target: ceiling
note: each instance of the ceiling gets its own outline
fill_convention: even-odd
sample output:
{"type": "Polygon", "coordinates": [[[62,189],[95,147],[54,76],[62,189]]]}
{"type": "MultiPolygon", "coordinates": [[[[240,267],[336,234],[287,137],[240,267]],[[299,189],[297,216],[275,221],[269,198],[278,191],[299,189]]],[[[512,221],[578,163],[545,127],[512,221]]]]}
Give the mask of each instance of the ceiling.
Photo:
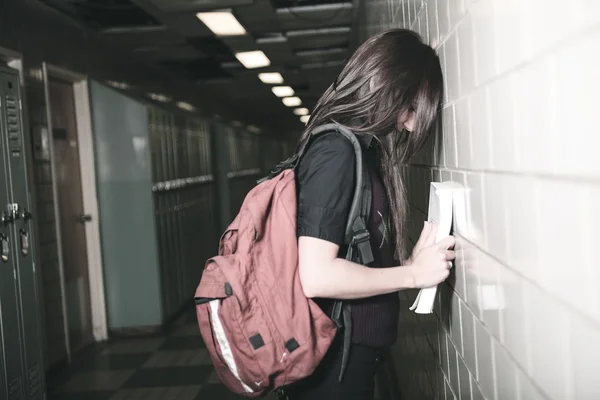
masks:
{"type": "Polygon", "coordinates": [[[230,105],[236,109],[239,120],[256,125],[266,131],[295,132],[301,130],[303,125],[297,116],[272,93],[271,87],[258,79],[259,72],[281,72],[285,85],[290,85],[303,102],[302,107],[312,108],[320,95],[335,78],[356,44],[358,0],[42,0],[75,18],[116,45],[123,46],[148,62],[155,64],[188,81],[208,98],[221,99],[224,107],[230,105]],[[216,37],[196,16],[197,12],[229,9],[248,32],[245,36],[216,37]],[[262,50],[272,62],[270,67],[248,70],[234,57],[236,52],[262,50]]]}

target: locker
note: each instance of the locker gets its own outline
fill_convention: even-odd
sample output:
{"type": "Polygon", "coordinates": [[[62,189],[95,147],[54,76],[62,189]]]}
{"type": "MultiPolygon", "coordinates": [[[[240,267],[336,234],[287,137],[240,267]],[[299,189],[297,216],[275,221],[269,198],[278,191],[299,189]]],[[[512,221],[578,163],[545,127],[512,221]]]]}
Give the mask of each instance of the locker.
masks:
{"type": "Polygon", "coordinates": [[[27,178],[19,79],[17,71],[6,68],[0,68],[0,128],[2,140],[2,165],[0,169],[0,193],[4,194],[0,200],[0,211],[1,215],[0,232],[1,265],[0,272],[0,298],[3,365],[3,397],[9,400],[38,399],[43,398],[43,385],[39,312],[38,308],[39,300],[35,270],[32,231],[32,217],[27,178]]]}

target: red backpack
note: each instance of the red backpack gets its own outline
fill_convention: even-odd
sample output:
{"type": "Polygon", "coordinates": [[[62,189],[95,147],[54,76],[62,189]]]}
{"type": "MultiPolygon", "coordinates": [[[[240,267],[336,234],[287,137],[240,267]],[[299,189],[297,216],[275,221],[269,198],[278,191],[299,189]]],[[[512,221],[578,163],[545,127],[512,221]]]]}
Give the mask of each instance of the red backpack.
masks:
{"type": "MultiPolygon", "coordinates": [[[[325,355],[339,328],[344,328],[344,346],[340,381],[347,363],[350,348],[351,322],[349,303],[336,302],[331,316],[327,316],[313,301],[305,297],[299,278],[296,222],[297,196],[294,171],[309,141],[293,156],[282,163],[266,178],[246,196],[239,213],[220,239],[218,256],[208,260],[195,295],[195,300],[200,331],[220,380],[233,392],[250,397],[259,397],[273,391],[281,394],[285,387],[312,374],[325,355]]],[[[328,124],[315,129],[310,137],[326,132],[338,131],[354,145],[356,156],[356,186],[346,231],[347,258],[367,264],[373,260],[366,224],[371,204],[371,185],[362,162],[362,154],[359,142],[350,130],[338,124],[328,124]]]]}

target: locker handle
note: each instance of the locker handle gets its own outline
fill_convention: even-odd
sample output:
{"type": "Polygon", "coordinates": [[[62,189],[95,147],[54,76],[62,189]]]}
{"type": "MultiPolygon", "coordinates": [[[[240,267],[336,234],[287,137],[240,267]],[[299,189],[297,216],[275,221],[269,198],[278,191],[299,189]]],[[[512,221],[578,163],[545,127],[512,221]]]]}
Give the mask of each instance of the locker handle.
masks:
{"type": "Polygon", "coordinates": [[[8,262],[9,258],[9,238],[4,234],[0,234],[0,252],[1,258],[4,263],[8,262]]]}
{"type": "Polygon", "coordinates": [[[23,229],[20,230],[21,246],[21,251],[23,255],[23,256],[27,256],[29,252],[30,244],[29,237],[29,233],[23,229]]]}
{"type": "Polygon", "coordinates": [[[14,222],[14,214],[11,212],[13,211],[4,211],[2,217],[2,222],[4,226],[6,226],[14,222]]]}
{"type": "Polygon", "coordinates": [[[28,221],[28,220],[32,219],[33,216],[32,213],[25,209],[24,209],[21,215],[21,216],[24,221],[28,221]]]}

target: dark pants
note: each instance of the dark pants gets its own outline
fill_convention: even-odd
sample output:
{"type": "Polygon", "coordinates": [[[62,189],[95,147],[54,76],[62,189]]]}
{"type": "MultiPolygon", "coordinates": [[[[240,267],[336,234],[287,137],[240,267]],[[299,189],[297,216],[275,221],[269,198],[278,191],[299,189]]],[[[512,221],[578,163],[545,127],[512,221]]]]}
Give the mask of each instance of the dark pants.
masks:
{"type": "Polygon", "coordinates": [[[342,340],[337,340],[332,346],[323,361],[311,376],[287,389],[286,394],[290,400],[374,400],[375,374],[382,355],[378,349],[357,345],[352,346],[349,362],[345,373],[342,382],[339,381],[342,347],[342,340]]]}

